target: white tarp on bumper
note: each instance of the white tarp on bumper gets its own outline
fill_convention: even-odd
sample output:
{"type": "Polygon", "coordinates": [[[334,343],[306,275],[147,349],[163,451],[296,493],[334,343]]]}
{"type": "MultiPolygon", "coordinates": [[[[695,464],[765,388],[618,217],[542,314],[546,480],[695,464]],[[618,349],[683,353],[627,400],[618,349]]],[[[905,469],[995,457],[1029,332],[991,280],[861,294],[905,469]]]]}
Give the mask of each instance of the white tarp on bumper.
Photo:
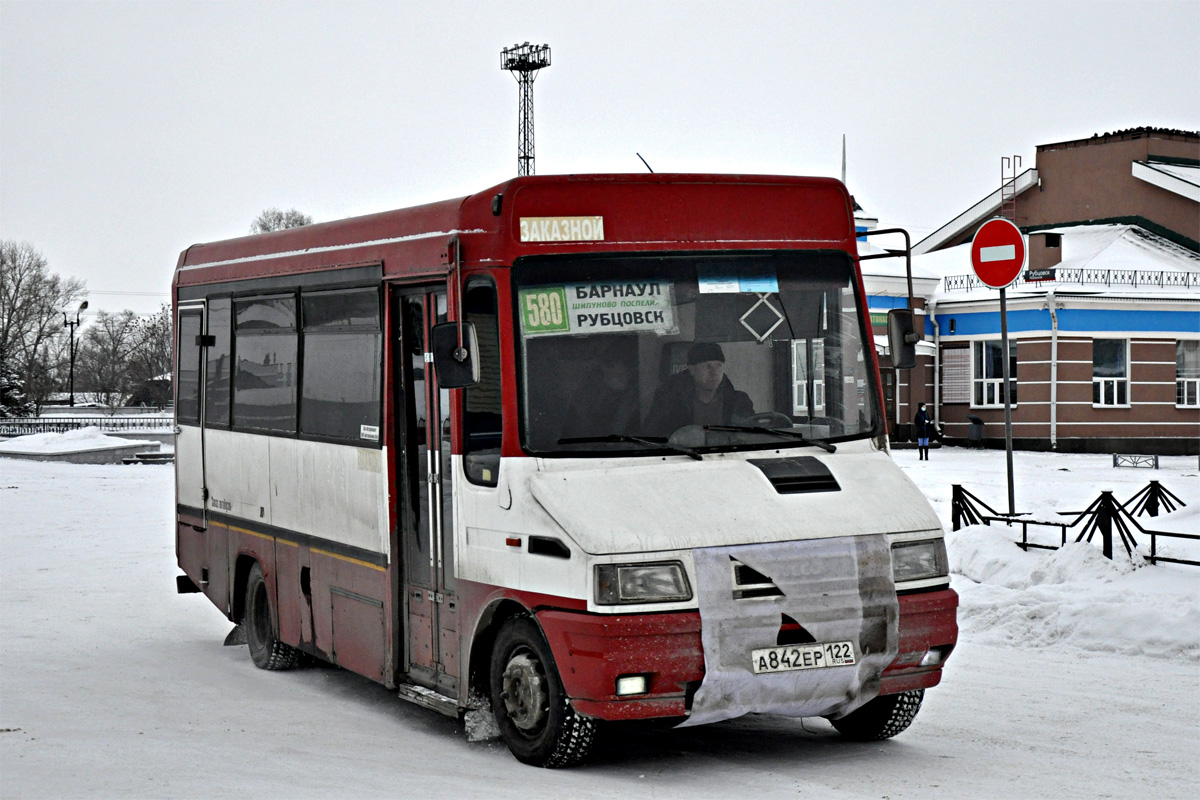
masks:
{"type": "Polygon", "coordinates": [[[694,554],[706,673],[694,699],[689,718],[682,726],[708,723],[752,713],[771,713],[796,717],[846,714],[879,694],[881,672],[896,658],[898,645],[898,604],[894,587],[889,543],[883,534],[779,543],[695,549],[694,554]],[[855,644],[855,665],[754,674],[752,667],[752,650],[777,646],[784,614],[799,623],[819,643],[850,641],[855,644]],[[771,579],[783,595],[741,599],[734,598],[731,559],[736,559],[771,579]]]}

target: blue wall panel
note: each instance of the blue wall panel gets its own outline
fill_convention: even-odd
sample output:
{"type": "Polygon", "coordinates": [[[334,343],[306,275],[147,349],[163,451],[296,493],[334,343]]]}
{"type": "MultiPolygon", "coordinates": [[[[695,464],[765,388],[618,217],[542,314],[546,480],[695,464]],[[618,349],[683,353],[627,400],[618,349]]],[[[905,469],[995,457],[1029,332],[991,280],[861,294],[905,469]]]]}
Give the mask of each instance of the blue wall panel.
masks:
{"type": "MultiPolygon", "coordinates": [[[[1142,334],[1200,333],[1200,312],[1185,311],[1092,309],[1059,309],[1059,333],[1072,332],[1104,332],[1142,334]]],[[[938,315],[942,335],[949,335],[949,319],[955,319],[955,336],[1000,335],[1000,312],[955,313],[942,310],[938,315]]],[[[1050,332],[1051,320],[1048,310],[1033,310],[1008,311],[1008,328],[1010,333],[1027,332],[1050,332]]],[[[932,323],[927,323],[927,332],[932,334],[932,323]]]]}

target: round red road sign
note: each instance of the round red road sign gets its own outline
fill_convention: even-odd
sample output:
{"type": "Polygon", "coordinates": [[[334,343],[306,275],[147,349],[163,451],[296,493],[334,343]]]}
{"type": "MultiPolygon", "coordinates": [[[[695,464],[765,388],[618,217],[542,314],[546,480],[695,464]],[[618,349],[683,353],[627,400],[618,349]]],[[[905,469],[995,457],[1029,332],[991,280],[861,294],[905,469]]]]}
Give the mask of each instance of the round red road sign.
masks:
{"type": "Polygon", "coordinates": [[[997,289],[1008,287],[1020,274],[1025,262],[1026,248],[1022,234],[1015,224],[1005,218],[994,218],[983,224],[975,235],[971,249],[971,259],[974,272],[985,285],[997,289]]]}

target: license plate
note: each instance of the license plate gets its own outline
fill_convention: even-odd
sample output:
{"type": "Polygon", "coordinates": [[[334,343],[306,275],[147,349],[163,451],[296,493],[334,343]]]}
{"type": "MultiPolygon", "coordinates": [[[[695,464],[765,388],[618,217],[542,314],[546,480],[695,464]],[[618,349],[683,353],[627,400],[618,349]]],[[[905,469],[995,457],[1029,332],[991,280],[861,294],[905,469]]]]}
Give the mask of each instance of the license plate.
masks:
{"type": "Polygon", "coordinates": [[[851,665],[856,663],[852,641],[797,645],[757,649],[752,651],[752,667],[755,674],[851,665]]]}

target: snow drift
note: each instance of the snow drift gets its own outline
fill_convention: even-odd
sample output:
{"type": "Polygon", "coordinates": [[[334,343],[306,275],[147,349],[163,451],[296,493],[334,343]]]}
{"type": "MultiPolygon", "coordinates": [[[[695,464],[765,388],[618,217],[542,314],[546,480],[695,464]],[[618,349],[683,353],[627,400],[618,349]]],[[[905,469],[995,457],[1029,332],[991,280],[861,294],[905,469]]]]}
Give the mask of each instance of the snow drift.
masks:
{"type": "Polygon", "coordinates": [[[1133,560],[1121,551],[1114,560],[1106,559],[1093,543],[1069,543],[1057,551],[1022,550],[1012,541],[1012,531],[1001,527],[973,526],[946,535],[954,588],[960,595],[959,623],[965,637],[984,643],[1025,646],[1070,644],[1083,649],[1129,655],[1200,660],[1200,578],[1193,567],[1145,566],[1136,554],[1133,560]]]}

